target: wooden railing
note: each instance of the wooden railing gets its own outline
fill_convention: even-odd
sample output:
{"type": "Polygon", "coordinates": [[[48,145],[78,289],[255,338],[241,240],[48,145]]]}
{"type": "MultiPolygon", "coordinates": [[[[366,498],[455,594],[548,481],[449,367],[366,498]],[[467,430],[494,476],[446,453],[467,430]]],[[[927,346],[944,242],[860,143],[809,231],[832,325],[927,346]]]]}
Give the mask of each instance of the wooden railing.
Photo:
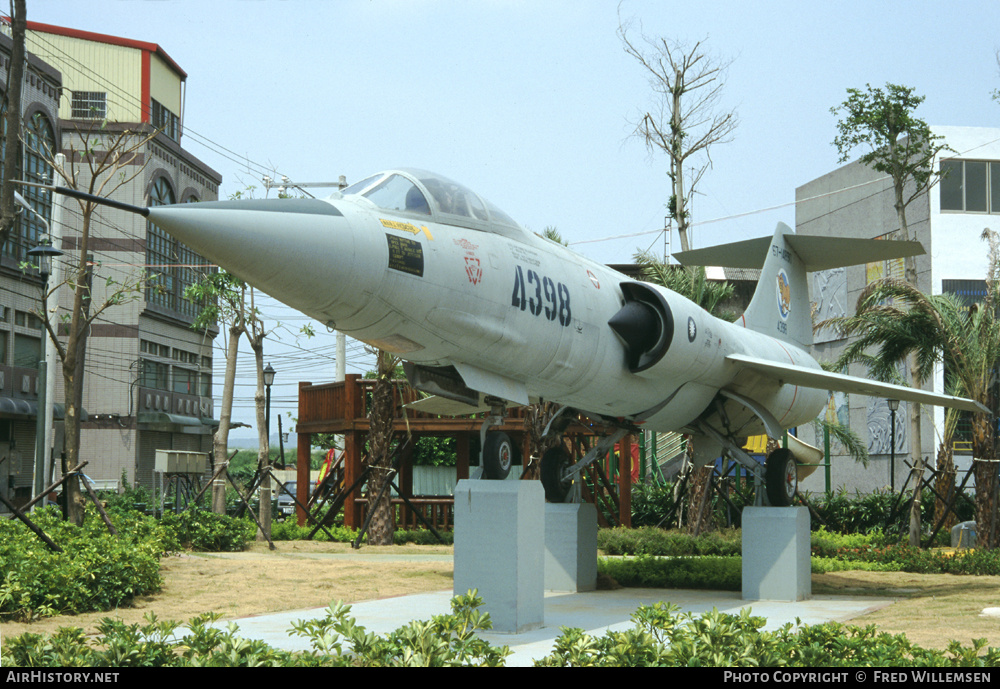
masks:
{"type": "MultiPolygon", "coordinates": [[[[422,517],[436,529],[441,530],[449,530],[453,529],[454,505],[454,499],[450,496],[442,497],[422,497],[409,499],[412,510],[401,498],[395,498],[391,501],[394,527],[398,529],[420,529],[425,527],[413,510],[419,511],[422,517]]],[[[367,515],[368,503],[367,499],[362,498],[355,501],[362,507],[362,517],[367,515]]]]}

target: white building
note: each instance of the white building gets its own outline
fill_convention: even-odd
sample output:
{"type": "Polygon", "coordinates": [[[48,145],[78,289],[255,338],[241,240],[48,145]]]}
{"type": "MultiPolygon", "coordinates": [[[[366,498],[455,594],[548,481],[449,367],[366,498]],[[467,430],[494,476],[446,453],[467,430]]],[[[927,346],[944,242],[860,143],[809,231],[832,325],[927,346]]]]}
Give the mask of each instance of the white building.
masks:
{"type": "MultiPolygon", "coordinates": [[[[940,164],[949,172],[943,180],[909,205],[906,212],[911,236],[921,242],[928,254],[916,258],[919,290],[930,294],[956,293],[973,302],[984,287],[988,248],[980,237],[985,226],[1000,231],[1000,128],[931,127],[954,150],[940,164]]],[[[890,178],[854,161],[796,189],[796,231],[805,234],[892,239],[898,227],[890,178]]],[[[829,413],[850,426],[867,444],[873,462],[867,471],[834,447],[831,487],[865,492],[890,485],[890,412],[886,400],[839,394],[832,396],[829,413]]],[[[835,316],[853,313],[860,291],[870,282],[888,275],[903,278],[903,260],[870,264],[814,274],[811,288],[817,322],[835,316]]],[[[906,480],[910,447],[908,405],[902,402],[896,415],[895,486],[899,490],[906,480]]],[[[924,406],[921,446],[923,456],[934,464],[943,424],[943,409],[924,406]]],[[[836,332],[824,331],[815,333],[814,355],[821,361],[834,361],[847,343],[836,332]]],[[[802,484],[804,489],[818,491],[825,489],[823,472],[817,472],[802,484]]],[[[926,387],[944,393],[944,376],[941,366],[926,387]]],[[[863,365],[852,366],[851,375],[867,375],[863,365]]]]}

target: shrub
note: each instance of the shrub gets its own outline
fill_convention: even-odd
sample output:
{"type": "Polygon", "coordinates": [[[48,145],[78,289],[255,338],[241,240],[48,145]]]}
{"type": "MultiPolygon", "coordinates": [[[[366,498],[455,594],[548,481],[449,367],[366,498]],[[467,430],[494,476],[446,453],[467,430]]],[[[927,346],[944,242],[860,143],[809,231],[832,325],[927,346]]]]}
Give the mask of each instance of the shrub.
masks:
{"type": "Polygon", "coordinates": [[[112,516],[112,521],[120,532],[119,536],[111,536],[94,513],[89,513],[86,526],[80,528],[63,521],[57,509],[37,510],[32,519],[64,552],[54,553],[20,522],[0,519],[0,615],[22,619],[59,614],[73,614],[96,610],[108,610],[131,601],[135,596],[150,593],[160,588],[159,557],[171,544],[170,535],[153,520],[134,513],[132,517],[112,516]]]}
{"type": "Polygon", "coordinates": [[[881,530],[876,529],[866,534],[845,534],[828,531],[825,527],[821,526],[812,530],[811,537],[811,552],[814,556],[831,557],[836,557],[841,550],[855,550],[886,545],[888,540],[881,530]]]}
{"type": "MultiPolygon", "coordinates": [[[[825,525],[829,531],[841,533],[866,533],[877,530],[897,540],[908,534],[909,508],[912,493],[894,493],[887,491],[878,491],[865,495],[851,495],[843,488],[838,491],[805,495],[805,500],[814,511],[813,520],[816,525],[825,525]]],[[[632,486],[632,525],[637,526],[660,526],[672,512],[674,484],[659,484],[648,480],[632,486]]],[[[732,510],[730,506],[713,494],[711,523],[720,526],[730,525],[739,526],[740,515],[732,510]]],[[[926,536],[934,526],[933,521],[935,497],[932,491],[926,489],[921,496],[922,525],[926,536]]],[[[730,482],[729,499],[737,509],[753,502],[753,486],[744,484],[740,489],[730,482]]],[[[974,503],[967,494],[958,495],[953,509],[959,522],[974,519],[974,503]]],[[[937,538],[947,542],[948,533],[940,531],[937,538]]]]}
{"type": "Polygon", "coordinates": [[[598,562],[598,573],[611,577],[623,586],[645,588],[675,588],[721,590],[742,590],[742,561],[740,557],[730,557],[708,556],[692,558],[663,558],[641,555],[634,558],[623,559],[611,558],[600,558],[598,562]]]}
{"type": "MultiPolygon", "coordinates": [[[[272,522],[272,529],[271,536],[274,541],[305,540],[313,529],[312,525],[299,526],[294,519],[290,518],[279,522],[272,522]]],[[[333,536],[333,542],[351,542],[355,539],[357,534],[356,530],[342,526],[334,525],[326,527],[326,531],[318,530],[312,539],[318,541],[332,541],[325,531],[330,532],[333,536]]]]}
{"type": "Polygon", "coordinates": [[[403,545],[409,543],[413,543],[417,545],[452,545],[454,542],[454,532],[438,529],[437,532],[443,540],[443,544],[430,530],[424,529],[414,529],[412,530],[395,530],[393,540],[395,545],[403,545]]]}
{"type": "Polygon", "coordinates": [[[248,541],[252,539],[256,532],[256,526],[251,520],[220,515],[196,506],[192,506],[178,514],[168,513],[163,515],[162,523],[173,530],[179,543],[195,550],[213,552],[236,552],[244,550],[248,541]]]}
{"type": "Polygon", "coordinates": [[[65,628],[50,636],[28,633],[9,639],[0,652],[0,663],[22,667],[225,666],[485,666],[501,666],[509,652],[507,647],[494,647],[476,637],[476,632],[492,628],[489,615],[479,611],[482,601],[474,591],[452,599],[450,614],[436,616],[430,621],[414,621],[384,636],[370,633],[349,616],[350,606],[333,604],[323,619],[295,622],[289,634],[309,638],[311,650],[299,654],[275,649],[264,642],[238,637],[232,624],[225,631],[210,626],[219,616],[209,613],[189,620],[186,636],[180,637],[179,623],[159,621],[149,616],[145,625],[128,625],[106,618],[100,626],[101,640],[91,639],[75,628],[65,628]]]}
{"type": "MultiPolygon", "coordinates": [[[[967,666],[996,666],[1000,661],[1000,652],[992,647],[982,654],[986,641],[978,640],[967,648],[955,641],[944,651],[923,649],[911,643],[905,636],[881,633],[873,626],[861,627],[830,623],[795,628],[789,623],[774,631],[762,631],[766,621],[746,610],[737,615],[712,611],[699,615],[691,613],[677,614],[679,608],[667,603],[658,603],[651,606],[642,606],[633,615],[634,629],[623,632],[610,631],[602,637],[592,637],[580,629],[565,629],[557,640],[552,654],[535,662],[536,666],[561,667],[601,666],[609,667],[656,666],[770,667],[967,666]]],[[[746,675],[744,681],[762,681],[771,679],[770,675],[746,675]]]]}
{"type": "Polygon", "coordinates": [[[736,529],[720,530],[706,533],[696,538],[682,531],[667,531],[653,527],[628,528],[619,527],[598,530],[598,547],[609,555],[638,555],[642,554],[672,556],[697,555],[738,555],[741,551],[741,532],[736,529]]]}

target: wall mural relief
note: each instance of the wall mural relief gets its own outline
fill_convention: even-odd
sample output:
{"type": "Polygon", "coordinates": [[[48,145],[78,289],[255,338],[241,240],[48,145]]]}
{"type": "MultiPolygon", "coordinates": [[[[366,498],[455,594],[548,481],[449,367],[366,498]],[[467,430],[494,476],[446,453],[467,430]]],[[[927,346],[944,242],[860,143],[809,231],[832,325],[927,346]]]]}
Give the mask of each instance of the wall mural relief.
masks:
{"type": "MultiPolygon", "coordinates": [[[[891,427],[891,412],[886,399],[869,397],[867,403],[866,415],[869,435],[868,451],[870,455],[890,455],[892,447],[890,443],[891,427]]],[[[908,404],[900,403],[896,413],[895,453],[897,457],[907,454],[906,430],[908,426],[908,404]]]]}
{"type": "MultiPolygon", "coordinates": [[[[828,319],[842,317],[847,314],[847,272],[845,268],[837,268],[813,273],[814,322],[818,323],[828,319]]],[[[814,343],[818,344],[843,339],[841,335],[833,328],[822,328],[814,333],[814,343]]]]}

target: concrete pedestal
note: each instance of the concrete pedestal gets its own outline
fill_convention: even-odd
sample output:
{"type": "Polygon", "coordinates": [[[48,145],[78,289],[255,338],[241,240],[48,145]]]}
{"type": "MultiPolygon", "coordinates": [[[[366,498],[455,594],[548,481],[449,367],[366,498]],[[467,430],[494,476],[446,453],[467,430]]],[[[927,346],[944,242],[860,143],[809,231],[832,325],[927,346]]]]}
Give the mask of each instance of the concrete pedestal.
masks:
{"type": "Polygon", "coordinates": [[[542,626],[544,610],[544,532],[545,512],[544,491],[539,481],[521,481],[463,480],[458,482],[454,495],[454,591],[456,595],[464,594],[470,589],[477,589],[484,602],[482,609],[490,614],[494,631],[517,633],[542,626]]]}
{"type": "Polygon", "coordinates": [[[770,600],[793,601],[804,600],[811,596],[810,531],[810,516],[806,507],[745,507],[742,516],[742,592],[744,600],[770,600]]]}
{"type": "Polygon", "coordinates": [[[574,592],[595,590],[597,574],[597,514],[595,505],[589,503],[581,504],[562,504],[546,503],[545,511],[545,590],[574,592]]]}

